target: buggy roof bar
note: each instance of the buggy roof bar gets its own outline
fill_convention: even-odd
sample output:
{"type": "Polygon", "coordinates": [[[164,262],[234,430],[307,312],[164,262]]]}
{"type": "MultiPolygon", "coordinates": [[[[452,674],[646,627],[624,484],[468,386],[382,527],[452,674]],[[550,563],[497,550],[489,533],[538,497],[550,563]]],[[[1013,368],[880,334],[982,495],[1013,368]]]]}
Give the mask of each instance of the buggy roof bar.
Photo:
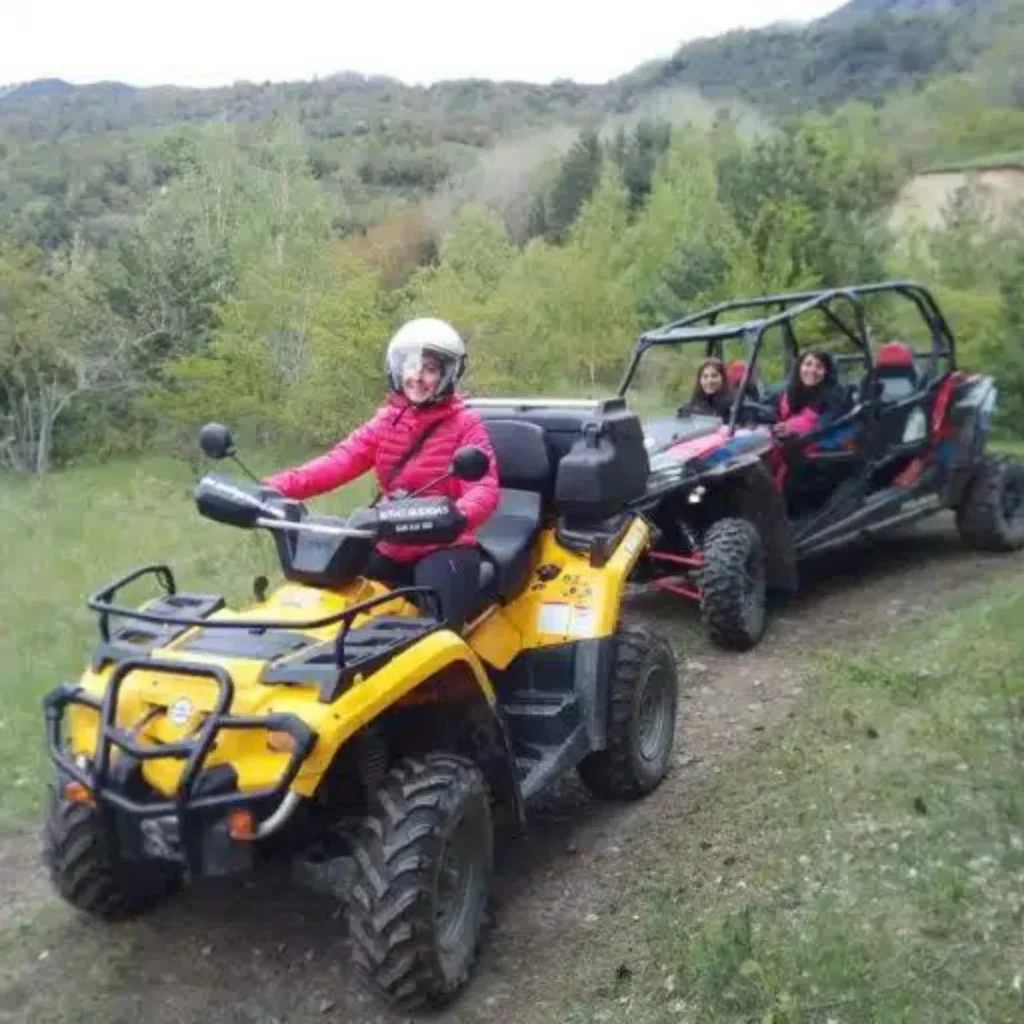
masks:
{"type": "Polygon", "coordinates": [[[913,280],[891,280],[844,287],[778,293],[750,298],[728,300],[706,308],[641,335],[641,339],[673,341],[670,335],[682,328],[693,327],[695,332],[688,337],[681,335],[678,340],[687,340],[707,337],[707,328],[720,326],[727,332],[741,333],[764,322],[764,317],[754,318],[745,322],[717,325],[717,318],[724,313],[748,309],[763,309],[773,306],[780,307],[775,316],[767,319],[779,322],[820,306],[840,296],[855,302],[855,296],[892,292],[912,300],[927,323],[941,328],[941,333],[949,337],[952,333],[929,290],[913,280]],[[698,326],[702,321],[708,321],[705,329],[698,326]]]}
{"type": "MultiPolygon", "coordinates": [[[[625,396],[643,352],[654,346],[747,339],[750,360],[737,395],[744,392],[765,332],[775,327],[781,327],[792,345],[796,348],[790,322],[807,312],[818,310],[861,350],[869,373],[872,367],[869,336],[864,310],[863,296],[891,292],[912,301],[932,334],[932,355],[954,357],[956,339],[932,295],[923,285],[911,280],[890,280],[846,287],[780,293],[751,298],[728,300],[641,334],[635,343],[630,360],[616,393],[625,396]],[[716,322],[722,314],[742,310],[766,310],[767,315],[724,324],[716,322]],[[853,306],[856,323],[852,328],[830,307],[837,300],[845,300],[853,306]],[[779,307],[771,314],[771,307],[779,307]]],[[[734,423],[738,405],[729,420],[734,423]]]]}
{"type": "Polygon", "coordinates": [[[708,342],[708,355],[714,343],[732,339],[746,340],[748,355],[742,379],[737,388],[728,422],[730,434],[735,432],[739,412],[752,375],[765,333],[775,327],[781,327],[788,346],[794,353],[798,350],[791,321],[808,312],[818,310],[860,350],[869,380],[874,374],[870,337],[864,310],[863,296],[889,292],[911,300],[931,331],[933,358],[948,357],[952,368],[955,356],[955,339],[932,294],[923,286],[912,280],[889,280],[845,287],[783,293],[723,302],[639,335],[616,394],[624,397],[642,356],[652,346],[708,342]],[[720,314],[741,310],[765,310],[768,315],[726,324],[717,323],[720,314]],[[830,306],[839,299],[849,302],[854,309],[855,325],[851,327],[830,306]]]}

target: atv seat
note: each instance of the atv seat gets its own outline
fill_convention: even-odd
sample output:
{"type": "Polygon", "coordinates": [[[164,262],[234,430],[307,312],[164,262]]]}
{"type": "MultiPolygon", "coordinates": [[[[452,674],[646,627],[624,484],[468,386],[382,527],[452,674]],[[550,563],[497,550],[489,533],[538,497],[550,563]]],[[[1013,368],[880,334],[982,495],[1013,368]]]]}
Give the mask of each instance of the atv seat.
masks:
{"type": "Polygon", "coordinates": [[[489,420],[484,422],[494,449],[501,491],[499,506],[491,518],[475,531],[483,556],[480,582],[482,598],[503,601],[511,599],[525,586],[530,576],[534,543],[541,527],[544,495],[550,493],[553,467],[543,428],[536,424],[521,420],[489,420]]]}

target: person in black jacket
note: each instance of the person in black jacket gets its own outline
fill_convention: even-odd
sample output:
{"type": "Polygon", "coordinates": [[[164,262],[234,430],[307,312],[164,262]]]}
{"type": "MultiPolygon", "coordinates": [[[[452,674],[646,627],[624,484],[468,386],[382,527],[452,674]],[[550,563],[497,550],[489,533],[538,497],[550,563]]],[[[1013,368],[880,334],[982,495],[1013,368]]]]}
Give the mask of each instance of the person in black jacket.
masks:
{"type": "Polygon", "coordinates": [[[733,393],[728,383],[723,362],[716,358],[707,358],[698,367],[694,387],[689,402],[680,407],[677,416],[696,415],[717,416],[724,420],[728,418],[734,398],[733,393]]]}

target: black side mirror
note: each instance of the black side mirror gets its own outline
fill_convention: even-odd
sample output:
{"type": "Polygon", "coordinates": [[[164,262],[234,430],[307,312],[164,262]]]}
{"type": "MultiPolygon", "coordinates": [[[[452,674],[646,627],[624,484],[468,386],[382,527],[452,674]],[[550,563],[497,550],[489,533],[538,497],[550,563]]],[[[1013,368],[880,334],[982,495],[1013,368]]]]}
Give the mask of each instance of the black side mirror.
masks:
{"type": "Polygon", "coordinates": [[[490,466],[490,459],[487,453],[479,447],[468,445],[458,449],[453,458],[451,466],[451,474],[459,479],[469,482],[479,481],[487,472],[490,466]]]}
{"type": "Polygon", "coordinates": [[[200,446],[204,454],[212,459],[221,459],[233,456],[236,451],[235,445],[230,429],[220,423],[208,423],[201,428],[200,435],[200,446]]]}

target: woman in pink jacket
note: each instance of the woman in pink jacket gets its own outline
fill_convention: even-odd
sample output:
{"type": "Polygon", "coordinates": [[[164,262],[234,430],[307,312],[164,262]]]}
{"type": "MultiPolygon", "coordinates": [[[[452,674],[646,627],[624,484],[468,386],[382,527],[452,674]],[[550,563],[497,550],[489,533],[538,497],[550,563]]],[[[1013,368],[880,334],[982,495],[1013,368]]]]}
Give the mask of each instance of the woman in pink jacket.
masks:
{"type": "MultiPolygon", "coordinates": [[[[777,404],[778,421],[770,428],[775,439],[782,441],[805,435],[828,425],[845,412],[846,394],[839,382],[835,361],[829,353],[820,349],[813,349],[806,352],[796,364],[786,389],[779,397],[777,404]]],[[[783,492],[787,475],[786,454],[782,448],[772,448],[770,458],[776,489],[783,492]]],[[[813,452],[814,445],[804,448],[805,455],[813,452]]]]}
{"type": "Polygon", "coordinates": [[[782,438],[802,435],[824,426],[842,414],[846,395],[839,382],[835,362],[829,353],[820,349],[813,349],[806,352],[797,363],[787,387],[778,400],[778,420],[771,429],[775,437],[782,438]]]}
{"type": "Polygon", "coordinates": [[[462,531],[450,546],[379,543],[366,575],[385,583],[431,587],[438,593],[447,622],[460,630],[471,613],[478,593],[481,555],[473,532],[493,514],[500,498],[495,453],[480,417],[454,391],[466,367],[465,345],[456,330],[444,321],[423,317],[405,323],[392,338],[387,350],[386,369],[391,394],[374,416],[322,456],[269,477],[265,483],[286,497],[301,500],[328,492],[373,469],[382,495],[403,491],[450,497],[455,503],[462,531]],[[483,479],[470,483],[451,477],[432,483],[447,472],[456,449],[464,445],[478,446],[488,454],[491,463],[483,479]]]}

